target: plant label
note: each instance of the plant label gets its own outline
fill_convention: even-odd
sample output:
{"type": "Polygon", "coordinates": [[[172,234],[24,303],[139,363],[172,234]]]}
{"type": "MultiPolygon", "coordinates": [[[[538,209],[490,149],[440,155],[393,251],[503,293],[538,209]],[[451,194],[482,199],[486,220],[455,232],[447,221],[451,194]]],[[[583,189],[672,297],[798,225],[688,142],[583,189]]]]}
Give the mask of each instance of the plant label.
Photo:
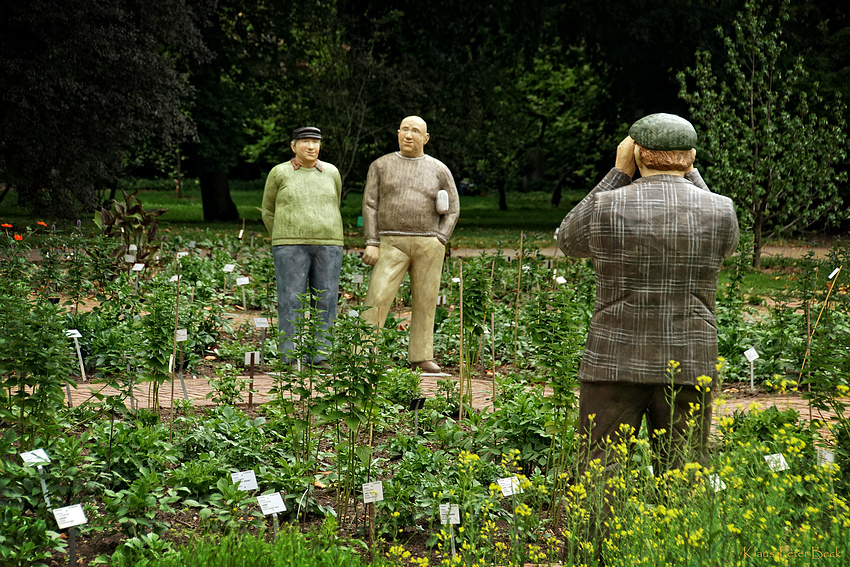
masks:
{"type": "Polygon", "coordinates": [[[65,529],[84,524],[88,522],[81,504],[78,504],[56,509],[52,511],[57,522],[59,529],[65,529]]]}
{"type": "Polygon", "coordinates": [[[187,245],[188,248],[193,249],[196,247],[196,241],[192,240],[194,241],[189,241],[187,245]]]}
{"type": "Polygon", "coordinates": [[[261,355],[260,351],[251,351],[245,353],[245,363],[244,361],[245,366],[249,366],[251,363],[252,354],[253,355],[254,363],[259,364],[261,355]]]}
{"type": "Polygon", "coordinates": [[[375,482],[364,483],[362,487],[364,503],[372,503],[384,500],[383,493],[382,481],[373,481],[375,482]]]}
{"type": "Polygon", "coordinates": [[[51,463],[51,461],[44,449],[36,449],[32,451],[26,452],[20,454],[20,455],[25,465],[34,466],[51,463]]]}
{"type": "Polygon", "coordinates": [[[227,273],[231,273],[233,272],[235,268],[235,264],[226,264],[222,269],[223,272],[227,273]]]}
{"type": "Polygon", "coordinates": [[[766,455],[764,458],[768,465],[770,469],[774,472],[785,470],[789,468],[789,466],[786,461],[783,454],[779,453],[778,454],[766,455]]]}
{"type": "Polygon", "coordinates": [[[65,334],[67,338],[81,338],[82,336],[80,332],[76,329],[65,330],[65,334]]]}
{"type": "Polygon", "coordinates": [[[135,261],[135,255],[128,254],[124,256],[124,258],[126,263],[134,263],[135,261]]]}
{"type": "Polygon", "coordinates": [[[239,286],[243,286],[248,284],[249,282],[249,277],[241,277],[236,279],[236,285],[239,286]]]}
{"type": "Polygon", "coordinates": [[[460,519],[459,506],[456,504],[450,504],[447,503],[439,505],[441,524],[445,525],[447,524],[460,525],[460,519]]]}
{"type": "Polygon", "coordinates": [[[179,276],[177,275],[173,275],[169,280],[170,282],[175,283],[179,281],[179,276]]]}
{"type": "Polygon", "coordinates": [[[513,476],[511,477],[498,479],[497,482],[502,492],[503,496],[510,496],[524,492],[522,491],[518,477],[513,476]]]}
{"type": "Polygon", "coordinates": [[[714,492],[718,492],[727,488],[723,480],[716,474],[711,474],[709,477],[709,483],[712,488],[714,492]]]}
{"type": "Polygon", "coordinates": [[[128,248],[128,252],[137,252],[138,249],[136,245],[135,244],[131,244],[128,248]]]}
{"type": "Polygon", "coordinates": [[[176,342],[184,342],[188,340],[188,333],[187,329],[179,329],[176,331],[175,338],[176,342]]]}
{"type": "Polygon", "coordinates": [[[189,255],[189,252],[187,251],[179,251],[178,253],[177,251],[176,257],[178,260],[184,257],[189,255]]]}
{"type": "Polygon", "coordinates": [[[440,306],[444,305],[447,303],[447,299],[445,295],[439,295],[437,301],[437,305],[440,306]]]}
{"type": "Polygon", "coordinates": [[[547,260],[546,261],[546,268],[549,269],[553,269],[553,264],[554,266],[553,260],[549,259],[547,260]]]}
{"type": "Polygon", "coordinates": [[[269,322],[268,318],[262,317],[261,317],[252,318],[256,328],[260,328],[260,329],[269,327],[269,322]]]}
{"type": "Polygon", "coordinates": [[[171,354],[169,360],[168,367],[168,371],[169,373],[173,373],[174,365],[174,356],[175,355],[171,354]]]}
{"type": "Polygon", "coordinates": [[[554,232],[554,234],[553,238],[556,240],[557,240],[559,232],[559,228],[556,228],[554,232]]]}
{"type": "Polygon", "coordinates": [[[835,456],[833,452],[825,449],[821,447],[817,447],[817,463],[819,466],[823,466],[827,464],[835,464],[835,456]]]}
{"type": "Polygon", "coordinates": [[[833,279],[839,272],[841,268],[837,268],[833,270],[828,277],[829,280],[833,279]]]}
{"type": "Polygon", "coordinates": [[[355,310],[349,310],[348,315],[349,317],[353,317],[355,318],[359,316],[359,312],[355,310]]]}
{"type": "Polygon", "coordinates": [[[137,272],[137,273],[143,271],[145,264],[141,263],[135,263],[132,268],[132,271],[137,272]]]}
{"type": "Polygon", "coordinates": [[[240,230],[238,234],[238,240],[242,240],[244,233],[244,229],[242,230],[240,230]]]}
{"type": "Polygon", "coordinates": [[[460,278],[456,277],[454,278],[452,278],[452,282],[455,283],[460,283],[460,278]]]}
{"type": "Polygon", "coordinates": [[[364,276],[361,274],[356,274],[352,275],[352,283],[357,284],[362,284],[364,281],[364,276]]]}
{"type": "Polygon", "coordinates": [[[750,348],[744,352],[745,357],[746,357],[749,362],[752,362],[758,359],[759,355],[755,348],[750,348]]]}
{"type": "Polygon", "coordinates": [[[247,470],[241,472],[231,473],[231,478],[233,483],[239,483],[239,490],[246,491],[257,490],[258,486],[254,470],[247,470]]]}
{"type": "Polygon", "coordinates": [[[266,516],[287,511],[286,507],[284,503],[280,492],[273,492],[275,493],[257,496],[257,500],[263,514],[266,516]]]}
{"type": "Polygon", "coordinates": [[[560,285],[561,285],[565,284],[567,280],[562,276],[557,276],[555,279],[556,283],[560,285]]]}

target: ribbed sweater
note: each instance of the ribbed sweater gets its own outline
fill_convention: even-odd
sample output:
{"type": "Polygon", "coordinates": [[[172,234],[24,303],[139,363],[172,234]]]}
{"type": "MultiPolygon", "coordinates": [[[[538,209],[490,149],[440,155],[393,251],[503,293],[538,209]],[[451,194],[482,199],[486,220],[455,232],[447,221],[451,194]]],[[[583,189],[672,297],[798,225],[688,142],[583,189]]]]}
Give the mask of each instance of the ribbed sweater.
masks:
{"type": "Polygon", "coordinates": [[[317,167],[295,169],[293,162],[289,161],[275,166],[268,175],[264,191],[262,210],[263,221],[272,238],[272,245],[323,245],[342,246],[344,241],[342,220],[339,208],[342,190],[341,178],[336,167],[326,162],[320,162],[317,167]]]}
{"type": "Polygon", "coordinates": [[[459,216],[459,199],[452,174],[442,162],[428,155],[415,158],[407,158],[393,152],[377,159],[370,165],[363,197],[363,216],[366,245],[378,246],[382,235],[403,236],[429,236],[436,237],[445,244],[450,237],[459,216]],[[449,211],[441,215],[436,212],[437,192],[442,189],[449,195],[449,211]]]}

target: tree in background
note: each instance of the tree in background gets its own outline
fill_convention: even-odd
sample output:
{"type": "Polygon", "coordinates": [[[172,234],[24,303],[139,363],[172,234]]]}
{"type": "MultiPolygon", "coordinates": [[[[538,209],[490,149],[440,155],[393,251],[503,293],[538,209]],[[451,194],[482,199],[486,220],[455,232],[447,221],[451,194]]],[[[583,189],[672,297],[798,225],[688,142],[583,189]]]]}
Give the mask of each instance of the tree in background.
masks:
{"type": "Polygon", "coordinates": [[[807,228],[813,224],[835,225],[845,218],[838,186],[847,179],[847,173],[835,171],[845,158],[847,141],[841,98],[827,104],[818,93],[817,83],[808,92],[802,88],[808,75],[800,56],[787,67],[781,64],[787,45],[781,39],[783,25],[788,19],[788,0],[774,11],[759,0],[747,1],[734,23],[731,35],[719,29],[725,45],[725,57],[719,71],[714,70],[711,53],[699,50],[695,67],[679,74],[682,98],[691,105],[691,117],[697,123],[700,136],[697,159],[707,164],[704,177],[713,189],[734,199],[743,224],[753,232],[753,267],[759,267],[764,233],[770,231],[777,233],[807,228]]]}
{"type": "MultiPolygon", "coordinates": [[[[182,110],[189,88],[185,75],[179,71],[180,58],[202,59],[206,53],[198,31],[198,14],[183,0],[164,0],[150,3],[139,0],[115,0],[107,3],[97,0],[34,0],[30,2],[5,2],[0,10],[0,181],[17,188],[20,203],[32,211],[66,218],[97,209],[103,198],[101,190],[115,183],[129,148],[142,141],[156,140],[168,146],[191,135],[194,129],[182,110]]],[[[206,1],[192,3],[193,7],[202,11],[206,1]]]]}

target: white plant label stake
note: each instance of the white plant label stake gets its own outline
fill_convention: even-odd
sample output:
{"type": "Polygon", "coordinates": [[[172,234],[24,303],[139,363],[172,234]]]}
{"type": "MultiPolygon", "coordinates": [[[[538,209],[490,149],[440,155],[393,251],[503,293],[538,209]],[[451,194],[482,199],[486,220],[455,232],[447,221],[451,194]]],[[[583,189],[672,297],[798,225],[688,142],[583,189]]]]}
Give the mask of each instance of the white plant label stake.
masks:
{"type": "Polygon", "coordinates": [[[384,499],[383,492],[382,481],[374,481],[372,482],[364,483],[362,486],[363,497],[366,504],[382,501],[384,499]]]}
{"type": "Polygon", "coordinates": [[[460,519],[459,506],[455,504],[444,503],[439,505],[441,524],[444,525],[448,524],[450,529],[450,536],[452,555],[456,556],[456,549],[453,525],[460,525],[460,519]]]}
{"type": "MultiPolygon", "coordinates": [[[[65,335],[69,338],[73,338],[78,359],[80,367],[82,381],[86,381],[87,379],[85,371],[84,363],[78,339],[82,337],[81,333],[76,329],[65,330],[65,335]]],[[[69,406],[71,402],[70,395],[70,389],[69,392],[69,406]]]]}
{"type": "Polygon", "coordinates": [[[511,496],[522,493],[523,491],[520,485],[520,481],[516,475],[511,477],[498,479],[497,483],[502,491],[504,497],[511,496]]]}
{"type": "Polygon", "coordinates": [[[745,357],[746,357],[750,364],[750,386],[751,390],[754,390],[754,361],[758,359],[759,355],[755,348],[750,348],[744,352],[745,357]]]}
{"type": "Polygon", "coordinates": [[[766,455],[764,458],[768,465],[770,469],[774,472],[785,470],[789,468],[789,466],[786,461],[783,454],[777,453],[778,454],[766,455]]]}
{"type": "Polygon", "coordinates": [[[185,400],[189,399],[183,373],[183,347],[182,343],[188,340],[188,329],[177,329],[175,335],[175,340],[179,345],[180,365],[178,373],[185,400]]]}
{"type": "Polygon", "coordinates": [[[235,269],[235,264],[225,264],[222,270],[226,275],[225,278],[225,289],[232,289],[230,275],[235,269]]]}
{"type": "Polygon", "coordinates": [[[249,277],[241,277],[236,279],[236,284],[241,287],[242,295],[242,301],[243,311],[247,311],[246,302],[246,296],[245,287],[249,282],[249,277]]]}
{"type": "Polygon", "coordinates": [[[44,472],[43,465],[48,464],[52,462],[44,449],[36,449],[32,451],[21,453],[20,455],[25,465],[32,466],[36,466],[39,473],[43,494],[47,508],[50,509],[51,505],[48,494],[46,484],[44,477],[44,472]]]}
{"type": "Polygon", "coordinates": [[[69,565],[76,565],[75,526],[88,523],[86,516],[81,504],[76,504],[67,507],[54,509],[53,513],[58,525],[59,529],[69,528],[69,533],[68,537],[69,543],[69,565]]]}
{"type": "Polygon", "coordinates": [[[239,483],[239,490],[246,491],[257,490],[258,486],[254,470],[247,470],[241,472],[231,473],[231,478],[233,483],[239,483]]]}
{"type": "Polygon", "coordinates": [[[835,456],[833,452],[818,446],[817,451],[817,464],[820,466],[824,466],[828,464],[835,464],[835,456]]]}
{"type": "Polygon", "coordinates": [[[356,284],[358,286],[364,282],[364,278],[363,274],[356,274],[352,275],[352,283],[356,284]]]}
{"type": "Polygon", "coordinates": [[[275,493],[257,496],[257,500],[263,514],[266,516],[273,515],[273,527],[276,540],[278,533],[279,526],[278,517],[278,513],[287,511],[280,492],[273,492],[275,493]]]}
{"type": "Polygon", "coordinates": [[[725,483],[719,475],[715,474],[711,474],[708,479],[710,485],[714,491],[714,492],[718,492],[726,489],[725,483]]]}

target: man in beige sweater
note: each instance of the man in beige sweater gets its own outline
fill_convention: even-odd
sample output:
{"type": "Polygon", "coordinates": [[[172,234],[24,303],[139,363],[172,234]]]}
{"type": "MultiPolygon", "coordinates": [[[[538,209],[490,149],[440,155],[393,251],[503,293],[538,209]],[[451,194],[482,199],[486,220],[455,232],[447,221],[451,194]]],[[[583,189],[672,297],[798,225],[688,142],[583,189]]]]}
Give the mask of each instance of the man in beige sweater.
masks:
{"type": "Polygon", "coordinates": [[[398,131],[399,151],[383,156],[372,163],[369,170],[363,200],[363,214],[366,245],[363,262],[374,266],[365,302],[367,308],[362,319],[376,326],[383,326],[392,302],[406,273],[410,275],[412,309],[408,358],[412,366],[428,372],[439,372],[440,368],[433,360],[433,327],[446,243],[451,235],[459,215],[459,200],[452,174],[442,162],[423,153],[430,138],[425,121],[417,116],[409,116],[402,121],[398,131]]]}

